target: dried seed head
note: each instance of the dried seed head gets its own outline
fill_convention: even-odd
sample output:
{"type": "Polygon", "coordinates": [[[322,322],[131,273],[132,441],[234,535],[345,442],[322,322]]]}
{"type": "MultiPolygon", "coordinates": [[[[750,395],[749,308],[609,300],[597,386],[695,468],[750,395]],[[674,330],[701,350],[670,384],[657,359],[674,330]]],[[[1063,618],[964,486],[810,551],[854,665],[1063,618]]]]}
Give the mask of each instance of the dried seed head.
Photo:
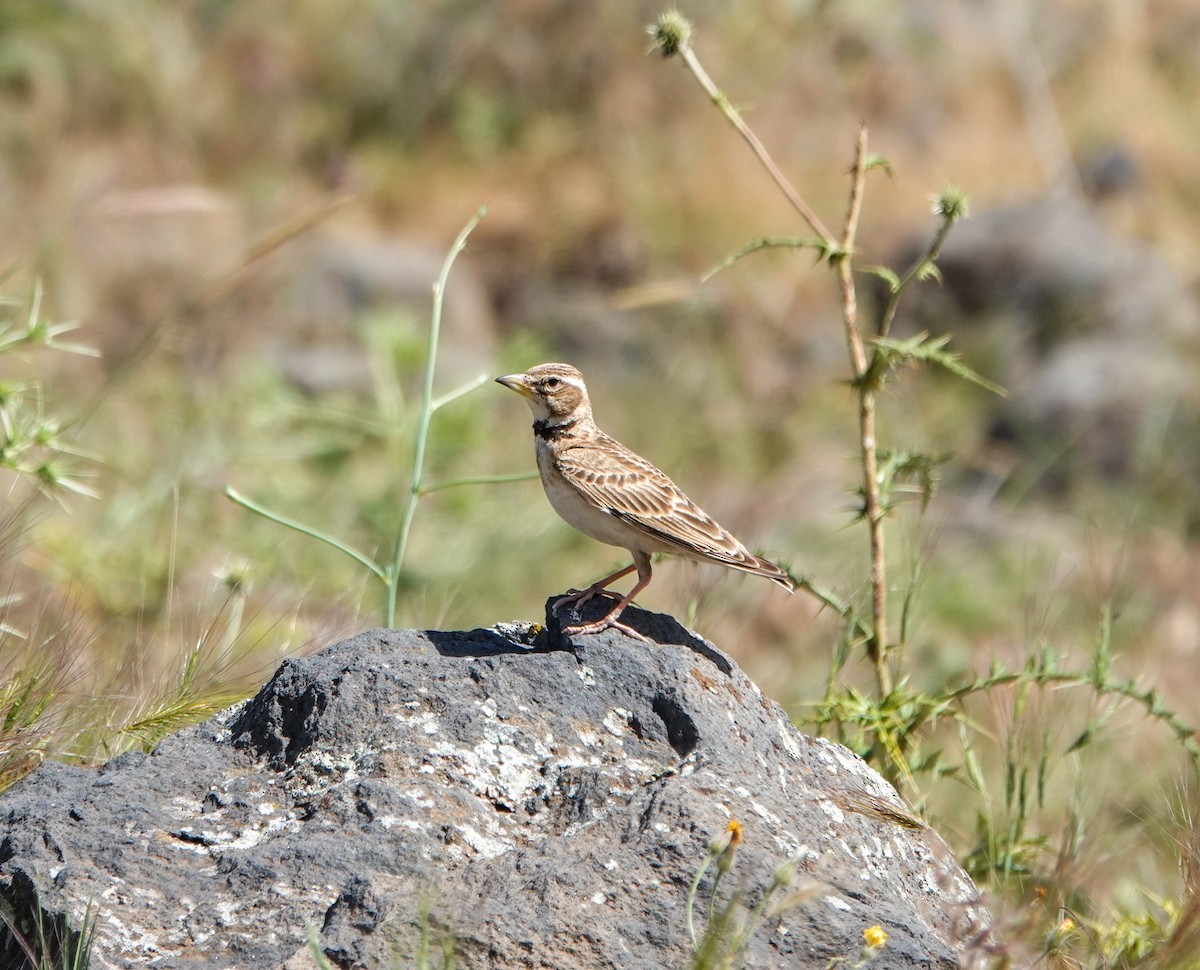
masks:
{"type": "Polygon", "coordinates": [[[676,10],[672,9],[661,14],[656,22],[648,27],[647,31],[654,39],[653,49],[659,50],[664,58],[670,58],[689,45],[691,30],[691,23],[676,10]]]}
{"type": "Polygon", "coordinates": [[[935,215],[944,220],[952,222],[968,217],[969,213],[968,199],[965,193],[957,187],[951,186],[933,198],[932,210],[935,215]]]}

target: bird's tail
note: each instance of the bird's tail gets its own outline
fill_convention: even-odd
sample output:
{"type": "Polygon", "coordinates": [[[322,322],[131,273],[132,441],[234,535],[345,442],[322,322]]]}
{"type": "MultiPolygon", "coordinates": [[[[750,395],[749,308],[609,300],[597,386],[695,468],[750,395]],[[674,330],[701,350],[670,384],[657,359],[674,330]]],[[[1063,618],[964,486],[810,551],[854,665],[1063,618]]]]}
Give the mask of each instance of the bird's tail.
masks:
{"type": "Polygon", "coordinates": [[[787,572],[777,565],[763,558],[755,556],[753,568],[747,570],[757,575],[762,576],[781,586],[790,593],[795,592],[796,584],[787,572]]]}
{"type": "Polygon", "coordinates": [[[720,560],[733,568],[766,578],[779,585],[791,593],[798,587],[787,571],[770,561],[751,553],[739,544],[738,555],[724,555],[720,560]]]}

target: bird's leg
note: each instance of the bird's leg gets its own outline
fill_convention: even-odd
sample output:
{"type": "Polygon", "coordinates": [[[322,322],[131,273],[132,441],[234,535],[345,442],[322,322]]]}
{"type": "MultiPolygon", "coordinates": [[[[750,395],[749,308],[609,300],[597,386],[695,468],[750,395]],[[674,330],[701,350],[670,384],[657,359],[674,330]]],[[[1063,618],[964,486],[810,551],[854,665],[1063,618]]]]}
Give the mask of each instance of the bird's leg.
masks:
{"type": "Polygon", "coordinates": [[[606,615],[599,620],[582,625],[564,628],[562,632],[566,635],[571,636],[597,633],[609,628],[614,628],[636,639],[649,642],[648,638],[628,625],[619,622],[619,617],[623,611],[650,582],[652,574],[651,560],[648,554],[638,551],[634,553],[634,564],[615,576],[610,577],[609,581],[626,574],[635,568],[638,572],[638,582],[606,615]]]}
{"type": "Polygon", "coordinates": [[[596,595],[601,594],[613,596],[617,595],[606,591],[606,587],[633,571],[637,567],[636,562],[624,568],[593,584],[583,591],[571,590],[565,595],[555,600],[551,608],[556,614],[561,606],[571,603],[583,604],[596,595]]]}

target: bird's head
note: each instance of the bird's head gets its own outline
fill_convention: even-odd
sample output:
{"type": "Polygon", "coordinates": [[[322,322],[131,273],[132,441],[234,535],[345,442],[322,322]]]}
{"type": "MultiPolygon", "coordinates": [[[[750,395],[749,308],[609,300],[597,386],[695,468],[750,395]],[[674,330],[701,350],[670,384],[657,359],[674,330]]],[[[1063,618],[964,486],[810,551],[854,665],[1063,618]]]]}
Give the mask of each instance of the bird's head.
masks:
{"type": "Polygon", "coordinates": [[[559,425],[579,419],[592,413],[586,387],[579,371],[570,365],[559,363],[548,363],[536,366],[524,373],[501,376],[496,381],[520,394],[527,399],[536,420],[551,425],[559,425]]]}

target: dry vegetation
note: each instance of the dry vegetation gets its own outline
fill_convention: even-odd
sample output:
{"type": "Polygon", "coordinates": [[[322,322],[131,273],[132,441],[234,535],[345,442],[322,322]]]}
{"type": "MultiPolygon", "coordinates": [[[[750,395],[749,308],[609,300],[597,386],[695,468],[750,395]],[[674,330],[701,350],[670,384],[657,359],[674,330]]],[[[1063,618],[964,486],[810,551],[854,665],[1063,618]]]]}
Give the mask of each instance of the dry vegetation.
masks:
{"type": "MultiPolygon", "coordinates": [[[[42,385],[23,405],[61,420],[56,472],[96,493],[92,499],[20,470],[5,473],[0,783],[18,777],[43,757],[90,760],[144,744],[256,687],[279,658],[380,619],[379,591],[347,557],[249,514],[223,497],[226,485],[383,557],[400,522],[420,402],[429,287],[448,242],[482,202],[491,208],[451,278],[437,388],[566,358],[587,374],[601,424],[663,467],[745,538],[853,603],[868,596],[866,543],[856,524],[855,422],[835,287],[804,253],[759,254],[700,284],[701,274],[751,238],[804,232],[769,180],[677,65],[646,55],[655,8],[567,3],[407,4],[318,0],[93,4],[7,0],[0,7],[0,261],[18,328],[41,281],[40,319],[79,323],[69,338],[100,350],[95,358],[34,346],[0,357],[5,408],[17,383],[42,385]]],[[[954,708],[921,724],[912,794],[989,891],[1024,946],[1064,966],[1191,967],[1199,915],[1195,764],[1184,743],[1200,714],[1200,502],[1181,456],[1198,447],[1161,424],[1144,431],[1125,470],[1076,462],[1070,444],[1034,458],[989,437],[995,402],[984,390],[916,370],[883,396],[880,438],[895,447],[953,455],[929,511],[905,504],[890,521],[892,577],[913,603],[904,686],[931,696],[1003,668],[1041,672],[1023,684],[983,688],[954,708]]],[[[975,215],[1018,200],[1060,206],[1051,188],[1077,193],[1085,158],[1116,144],[1136,164],[1137,180],[1095,209],[1107,230],[1165,263],[1194,301],[1198,258],[1200,18],[1192,3],[890,4],[693,5],[706,64],[823,219],[839,224],[859,118],[895,174],[871,179],[859,237],[862,263],[893,263],[910,239],[930,236],[929,197],[953,181],[967,191],[975,215]]],[[[398,625],[461,627],[538,614],[545,596],[601,574],[617,557],[560,524],[532,481],[445,490],[422,499],[400,588],[398,625]]],[[[834,612],[716,571],[679,563],[662,568],[643,605],[676,613],[724,647],[800,719],[817,717],[842,626],[834,612]]],[[[432,481],[527,471],[532,463],[523,408],[485,386],[435,416],[426,464],[432,481]]],[[[974,367],[999,380],[1003,352],[977,329],[963,332],[974,367]]],[[[855,652],[837,680],[870,694],[871,667],[855,652]]],[[[1194,369],[1195,333],[1171,352],[1194,369]]]]}

